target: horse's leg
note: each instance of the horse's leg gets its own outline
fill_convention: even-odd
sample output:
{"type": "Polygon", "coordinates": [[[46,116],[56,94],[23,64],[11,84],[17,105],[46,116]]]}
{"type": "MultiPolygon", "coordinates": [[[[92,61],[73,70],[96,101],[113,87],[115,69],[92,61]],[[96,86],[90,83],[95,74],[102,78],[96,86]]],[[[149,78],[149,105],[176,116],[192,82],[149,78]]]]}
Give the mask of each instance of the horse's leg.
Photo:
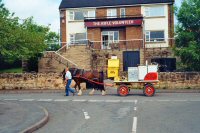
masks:
{"type": "Polygon", "coordinates": [[[79,90],[77,87],[77,83],[75,81],[75,89],[77,93],[79,90]]]}
{"type": "Polygon", "coordinates": [[[92,91],[89,92],[89,95],[93,95],[95,90],[93,87],[92,91]]]}
{"type": "Polygon", "coordinates": [[[104,90],[102,90],[102,96],[105,96],[106,95],[106,91],[104,90]]]}
{"type": "Polygon", "coordinates": [[[104,86],[103,85],[102,92],[102,96],[105,96],[106,95],[106,91],[104,86]]]}
{"type": "Polygon", "coordinates": [[[82,91],[80,86],[80,82],[77,83],[79,89],[78,94],[78,96],[81,96],[82,95],[82,91]]]}

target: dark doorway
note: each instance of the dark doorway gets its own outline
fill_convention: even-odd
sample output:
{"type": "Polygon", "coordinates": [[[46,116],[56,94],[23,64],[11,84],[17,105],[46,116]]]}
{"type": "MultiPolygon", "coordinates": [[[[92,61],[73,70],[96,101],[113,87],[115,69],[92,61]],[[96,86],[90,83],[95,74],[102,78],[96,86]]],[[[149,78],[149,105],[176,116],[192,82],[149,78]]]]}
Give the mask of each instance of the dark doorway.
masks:
{"type": "Polygon", "coordinates": [[[137,67],[140,63],[140,52],[138,51],[124,51],[123,54],[123,70],[126,71],[128,70],[128,67],[137,67]]]}
{"type": "Polygon", "coordinates": [[[108,42],[108,35],[104,35],[102,36],[103,44],[103,49],[109,49],[108,42]]]}
{"type": "Polygon", "coordinates": [[[150,60],[152,61],[150,62],[154,63],[155,62],[159,64],[159,71],[162,72],[172,72],[176,70],[176,58],[155,58],[150,60]]]}

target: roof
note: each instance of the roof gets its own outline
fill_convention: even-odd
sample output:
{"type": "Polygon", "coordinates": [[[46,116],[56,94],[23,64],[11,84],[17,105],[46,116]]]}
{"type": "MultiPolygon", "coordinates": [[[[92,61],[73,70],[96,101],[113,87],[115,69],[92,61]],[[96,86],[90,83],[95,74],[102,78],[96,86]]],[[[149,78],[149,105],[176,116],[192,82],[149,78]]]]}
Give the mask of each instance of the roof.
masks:
{"type": "Polygon", "coordinates": [[[134,5],[147,4],[164,3],[174,3],[174,0],[62,0],[61,4],[60,5],[59,9],[68,8],[75,8],[92,7],[99,7],[114,6],[127,5],[125,6],[134,5]]]}

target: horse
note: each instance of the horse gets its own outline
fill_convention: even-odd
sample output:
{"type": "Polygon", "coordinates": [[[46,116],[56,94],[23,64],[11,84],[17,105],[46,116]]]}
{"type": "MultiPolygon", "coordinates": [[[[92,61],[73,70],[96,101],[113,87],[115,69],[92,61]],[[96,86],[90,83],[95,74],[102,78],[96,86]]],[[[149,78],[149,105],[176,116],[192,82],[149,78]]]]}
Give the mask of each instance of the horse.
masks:
{"type": "MultiPolygon", "coordinates": [[[[83,69],[73,68],[69,68],[70,73],[71,71],[72,77],[72,78],[75,82],[75,87],[76,89],[78,85],[78,95],[80,96],[82,95],[82,91],[80,85],[81,83],[86,82],[86,84],[90,84],[91,85],[93,89],[92,90],[92,91],[88,94],[93,95],[95,90],[100,90],[102,92],[102,96],[103,95],[107,94],[105,92],[104,84],[103,83],[104,79],[104,75],[103,71],[101,72],[99,72],[95,70],[92,71],[92,70],[87,71],[83,69]]],[[[64,71],[63,72],[64,74],[64,71]]],[[[64,76],[63,77],[64,79],[64,76]]]]}

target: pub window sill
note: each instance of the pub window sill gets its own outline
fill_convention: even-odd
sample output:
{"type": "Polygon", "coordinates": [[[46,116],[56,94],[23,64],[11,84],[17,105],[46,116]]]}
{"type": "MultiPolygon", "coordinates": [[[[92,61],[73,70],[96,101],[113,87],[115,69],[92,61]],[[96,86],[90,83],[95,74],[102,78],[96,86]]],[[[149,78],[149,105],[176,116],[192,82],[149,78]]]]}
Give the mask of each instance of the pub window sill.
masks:
{"type": "Polygon", "coordinates": [[[143,18],[147,19],[158,18],[165,18],[167,16],[146,16],[143,18]]]}
{"type": "Polygon", "coordinates": [[[84,20],[69,20],[68,22],[70,23],[75,22],[84,22],[84,20]]]}
{"type": "Polygon", "coordinates": [[[154,42],[146,42],[144,43],[149,44],[162,43],[166,43],[166,41],[156,41],[154,42]]]}

